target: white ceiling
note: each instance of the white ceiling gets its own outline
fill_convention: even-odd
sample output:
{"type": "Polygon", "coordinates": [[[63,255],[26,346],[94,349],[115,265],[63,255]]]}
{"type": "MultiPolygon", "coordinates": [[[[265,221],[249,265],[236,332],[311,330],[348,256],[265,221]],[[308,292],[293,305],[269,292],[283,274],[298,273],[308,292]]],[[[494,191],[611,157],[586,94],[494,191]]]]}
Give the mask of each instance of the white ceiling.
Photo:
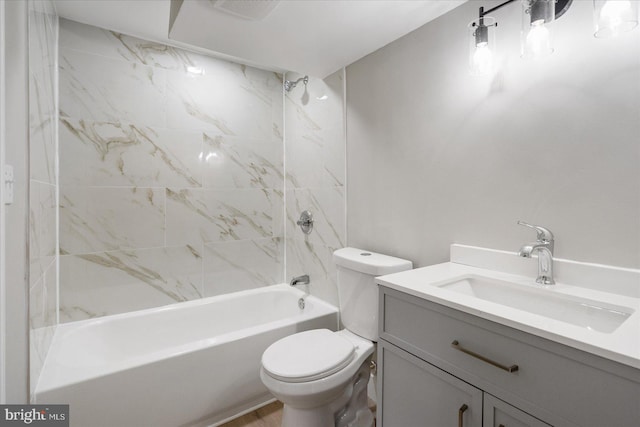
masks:
{"type": "Polygon", "coordinates": [[[294,71],[318,77],[323,77],[361,58],[465,2],[465,0],[285,0],[279,2],[269,15],[259,20],[249,20],[215,9],[213,0],[185,0],[179,10],[169,36],[169,28],[171,0],[54,0],[58,14],[62,17],[142,38],[213,53],[217,56],[267,69],[281,71],[294,71]]]}

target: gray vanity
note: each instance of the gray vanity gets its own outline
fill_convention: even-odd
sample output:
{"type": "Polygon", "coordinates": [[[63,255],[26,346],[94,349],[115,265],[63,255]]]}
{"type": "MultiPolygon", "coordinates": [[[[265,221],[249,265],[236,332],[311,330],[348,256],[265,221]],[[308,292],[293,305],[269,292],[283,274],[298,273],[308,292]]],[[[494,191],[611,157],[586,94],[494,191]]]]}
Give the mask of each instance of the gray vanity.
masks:
{"type": "Polygon", "coordinates": [[[597,272],[584,265],[574,266],[568,261],[558,265],[558,285],[539,289],[523,281],[536,279],[520,274],[529,266],[507,253],[453,245],[452,262],[382,277],[378,281],[380,288],[380,338],[378,344],[378,426],[389,427],[501,426],[506,427],[537,426],[560,426],[627,427],[640,426],[640,288],[639,272],[635,270],[597,272]],[[595,279],[604,274],[619,282],[624,291],[612,294],[599,290],[595,279]],[[563,280],[574,280],[583,276],[585,287],[563,285],[563,280]],[[517,292],[502,301],[499,295],[513,291],[513,286],[519,292],[524,292],[521,308],[517,292]],[[501,272],[485,268],[501,265],[501,272]],[[502,283],[492,292],[490,283],[502,283]],[[550,309],[541,298],[549,300],[550,309]],[[509,300],[519,309],[509,307],[509,300]]]}

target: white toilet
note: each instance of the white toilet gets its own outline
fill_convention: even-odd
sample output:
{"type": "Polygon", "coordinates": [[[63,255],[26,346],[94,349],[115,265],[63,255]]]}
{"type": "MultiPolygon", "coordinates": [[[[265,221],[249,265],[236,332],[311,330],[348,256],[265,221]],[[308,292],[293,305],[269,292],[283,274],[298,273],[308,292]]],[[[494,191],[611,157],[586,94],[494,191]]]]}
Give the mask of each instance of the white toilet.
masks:
{"type": "Polygon", "coordinates": [[[373,425],[373,415],[368,408],[367,389],[370,373],[370,361],[374,351],[374,343],[378,338],[378,287],[374,281],[376,276],[412,269],[410,261],[353,248],[344,248],[334,252],[333,259],[336,265],[341,319],[346,329],[335,332],[324,329],[311,330],[288,336],[276,342],[266,349],[262,357],[261,379],[274,396],[284,403],[282,427],[369,427],[373,425]]]}

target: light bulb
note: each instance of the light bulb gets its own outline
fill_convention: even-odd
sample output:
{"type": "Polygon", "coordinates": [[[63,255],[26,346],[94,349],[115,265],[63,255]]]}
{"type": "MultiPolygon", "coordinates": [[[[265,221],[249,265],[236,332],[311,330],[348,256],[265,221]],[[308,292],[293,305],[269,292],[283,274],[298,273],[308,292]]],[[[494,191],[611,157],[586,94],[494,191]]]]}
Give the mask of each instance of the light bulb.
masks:
{"type": "Polygon", "coordinates": [[[493,58],[491,57],[493,56],[487,42],[483,42],[476,45],[475,51],[473,55],[473,69],[475,74],[480,75],[485,75],[490,73],[492,69],[493,58]]]}
{"type": "Polygon", "coordinates": [[[526,37],[526,44],[528,53],[534,57],[541,57],[553,52],[551,45],[550,33],[543,20],[538,20],[531,23],[530,29],[526,37]]]}
{"type": "Polygon", "coordinates": [[[600,26],[603,27],[609,28],[612,34],[615,35],[619,33],[622,25],[632,13],[631,4],[629,0],[609,0],[603,6],[600,13],[600,26]]]}
{"type": "Polygon", "coordinates": [[[494,68],[494,50],[496,49],[495,36],[495,31],[496,23],[495,18],[484,15],[473,21],[468,26],[469,36],[469,49],[468,60],[469,72],[471,76],[485,76],[491,74],[494,68]]]}

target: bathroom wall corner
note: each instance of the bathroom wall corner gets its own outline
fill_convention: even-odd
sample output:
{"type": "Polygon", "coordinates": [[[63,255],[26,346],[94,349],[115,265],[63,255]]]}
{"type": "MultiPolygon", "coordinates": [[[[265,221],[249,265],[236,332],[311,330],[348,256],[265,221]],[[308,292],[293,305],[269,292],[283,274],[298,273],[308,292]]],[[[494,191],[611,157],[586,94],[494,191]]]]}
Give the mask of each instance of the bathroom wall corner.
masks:
{"type": "Polygon", "coordinates": [[[5,161],[14,167],[14,202],[5,206],[5,233],[4,238],[6,243],[5,262],[5,301],[10,303],[4,306],[5,345],[4,350],[6,371],[3,379],[6,392],[3,403],[26,404],[29,400],[29,384],[28,361],[29,357],[28,292],[28,199],[29,166],[28,159],[28,6],[25,2],[3,2],[5,15],[2,30],[5,35],[5,105],[12,107],[5,110],[3,119],[5,124],[5,161]]]}

